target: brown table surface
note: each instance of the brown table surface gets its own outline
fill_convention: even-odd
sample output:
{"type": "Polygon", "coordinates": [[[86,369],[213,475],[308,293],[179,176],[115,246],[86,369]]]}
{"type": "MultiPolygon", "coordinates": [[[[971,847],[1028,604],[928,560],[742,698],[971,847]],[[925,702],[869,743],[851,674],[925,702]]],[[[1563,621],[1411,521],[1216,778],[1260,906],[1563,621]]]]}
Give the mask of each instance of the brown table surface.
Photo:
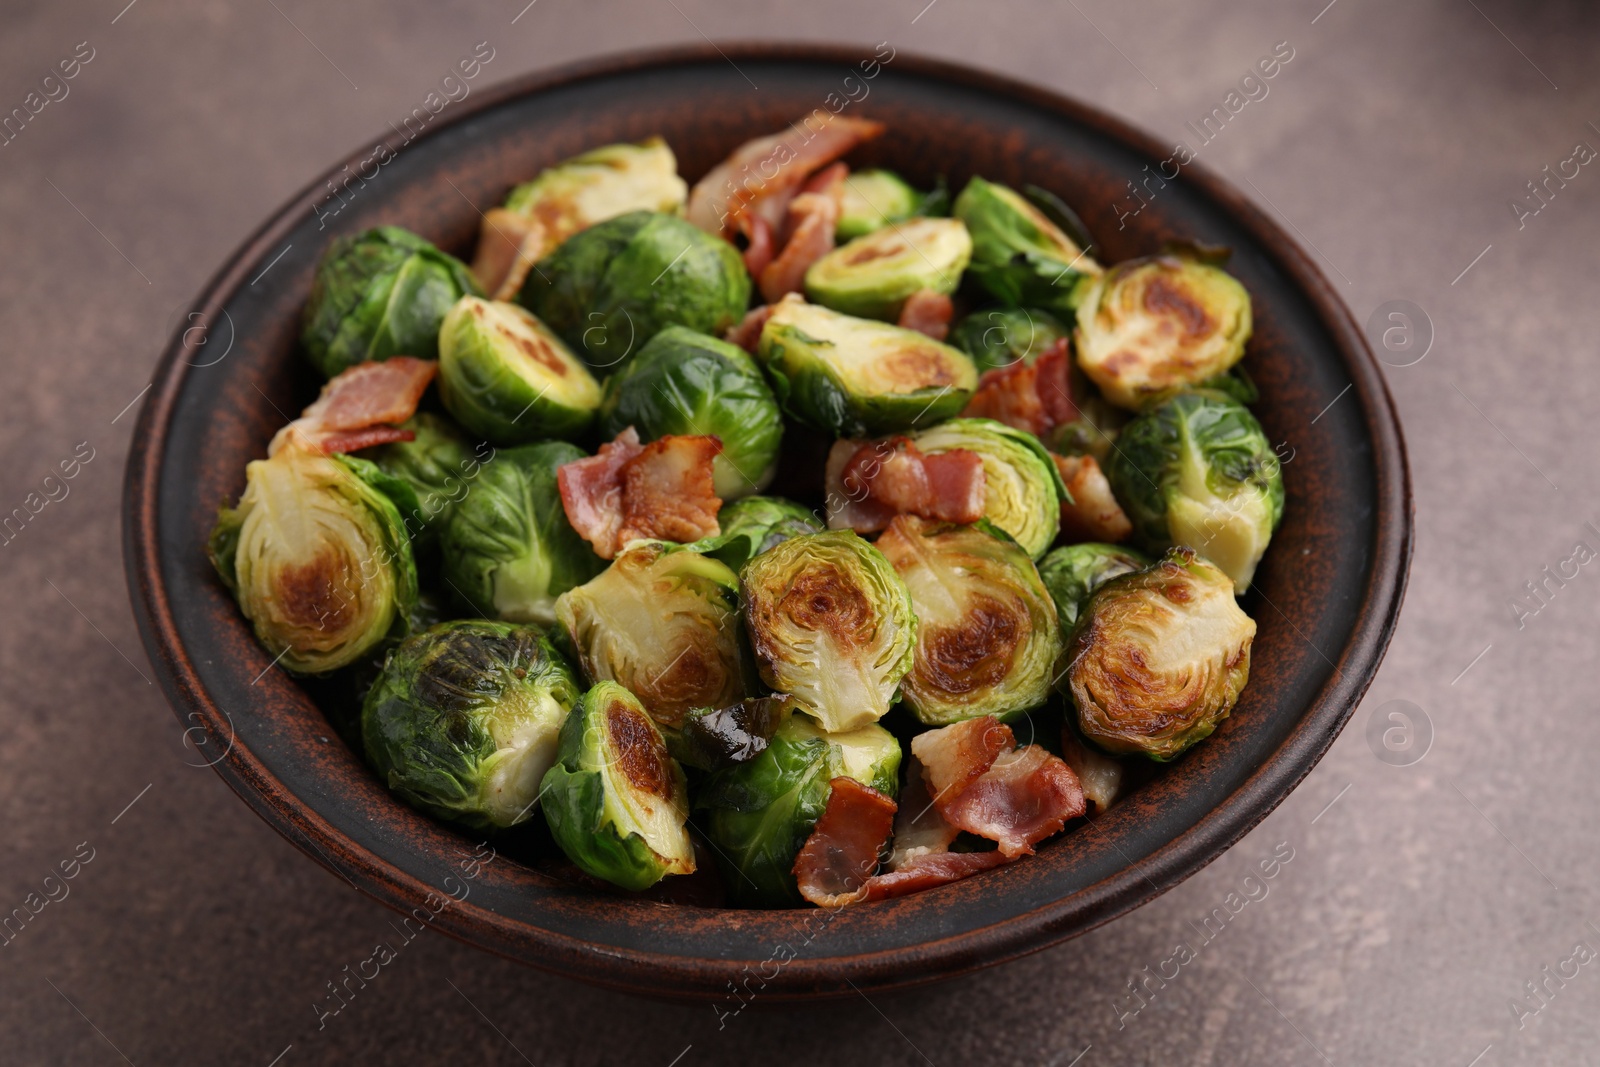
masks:
{"type": "Polygon", "coordinates": [[[0,111],[15,107],[60,59],[94,57],[0,154],[0,512],[22,503],[75,450],[93,458],[0,554],[0,911],[20,905],[63,860],[93,857],[0,955],[0,1061],[7,1064],[596,1063],[1127,1064],[1557,1064],[1592,1062],[1600,1027],[1600,852],[1596,848],[1600,568],[1549,579],[1582,541],[1600,551],[1594,426],[1600,418],[1600,166],[1586,166],[1521,223],[1509,203],[1583,141],[1600,148],[1600,9],[1578,3],[1499,0],[1158,2],[713,3],[706,0],[311,3],[306,0],[11,2],[0,11],[0,111]],[[1422,306],[1436,335],[1425,360],[1387,371],[1407,429],[1416,490],[1417,539],[1408,600],[1386,663],[1342,738],[1295,794],[1231,852],[1160,900],[1077,941],[932,989],[794,1010],[748,1011],[720,1028],[713,1010],[637,1001],[572,984],[426,934],[319,1030],[314,1003],[387,932],[389,915],[261,823],[212,772],[185,767],[180,727],[154,685],[126,602],[119,540],[121,474],[137,400],[175,316],[240,240],[311,177],[406,113],[475,42],[492,43],[491,79],[626,48],[703,38],[877,40],[1010,73],[1097,103],[1169,138],[1220,103],[1253,61],[1287,40],[1295,58],[1202,154],[1312,245],[1359,320],[1396,298],[1422,306]],[[1162,962],[1282,842],[1294,855],[1278,876],[1137,1013],[1127,985],[1162,962]],[[1408,766],[1381,761],[1366,737],[1408,700],[1431,725],[1431,750],[1408,766]]]}

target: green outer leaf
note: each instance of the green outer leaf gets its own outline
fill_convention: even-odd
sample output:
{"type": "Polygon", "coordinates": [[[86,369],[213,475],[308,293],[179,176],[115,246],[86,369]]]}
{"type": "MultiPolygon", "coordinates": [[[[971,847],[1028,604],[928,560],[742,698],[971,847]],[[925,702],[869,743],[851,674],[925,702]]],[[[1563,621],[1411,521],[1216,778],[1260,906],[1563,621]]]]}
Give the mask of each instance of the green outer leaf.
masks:
{"type": "Polygon", "coordinates": [[[441,537],[445,579],[468,606],[487,617],[496,616],[497,589],[508,611],[523,617],[512,621],[554,622],[555,597],[599,574],[605,565],[567,521],[556,481],[559,466],[586,456],[579,448],[564,442],[548,442],[501,450],[482,469],[473,487],[453,509],[441,537]]]}
{"type": "Polygon", "coordinates": [[[753,558],[794,536],[823,532],[826,526],[811,509],[784,498],[767,496],[751,496],[724,506],[718,515],[720,530],[718,534],[686,547],[721,561],[737,573],[753,558]]]}
{"type": "Polygon", "coordinates": [[[1058,340],[1070,336],[1070,330],[1050,312],[1037,308],[984,308],[969,314],[954,325],[949,336],[949,343],[971,355],[980,371],[1005,367],[1020,360],[1031,362],[1058,340]]]}
{"type": "Polygon", "coordinates": [[[951,213],[966,224],[975,243],[969,273],[1005,305],[1042,307],[1069,316],[1083,295],[1086,281],[1099,272],[1099,265],[1035,207],[1010,188],[974,176],[956,200],[951,213]]]}
{"type": "Polygon", "coordinates": [[[1112,578],[1141,569],[1151,564],[1152,560],[1141,552],[1124,546],[1091,542],[1083,542],[1054,549],[1038,563],[1039,575],[1056,604],[1063,634],[1068,634],[1076,622],[1084,602],[1101,585],[1112,578]]]}
{"type": "Polygon", "coordinates": [[[1071,498],[1058,470],[1044,446],[1033,435],[995,420],[980,418],[955,418],[914,435],[912,440],[923,452],[938,453],[961,449],[976,452],[984,462],[986,479],[986,517],[1016,540],[1036,560],[1044,554],[1059,534],[1061,500],[1071,498]],[[1016,486],[1019,482],[1024,495],[1020,500],[1008,495],[1016,486]]]}
{"type": "Polygon", "coordinates": [[[436,542],[454,503],[468,492],[482,464],[463,432],[447,417],[429,412],[420,412],[401,426],[417,435],[412,441],[397,442],[366,450],[364,455],[386,473],[409,484],[417,499],[416,507],[409,512],[402,508],[407,528],[419,546],[431,545],[436,542]]]}
{"type": "Polygon", "coordinates": [[[714,461],[714,485],[718,496],[726,502],[757,493],[769,483],[774,473],[784,430],[778,403],[755,361],[740,347],[675,324],[663,329],[607,380],[599,411],[599,436],[610,440],[631,424],[646,442],[671,434],[711,434],[720,438],[724,450],[714,461]]]}
{"type": "Polygon", "coordinates": [[[236,563],[239,541],[245,515],[240,510],[224,505],[219,507],[216,521],[208,538],[207,555],[224,584],[230,592],[237,596],[238,590],[236,563]]]}

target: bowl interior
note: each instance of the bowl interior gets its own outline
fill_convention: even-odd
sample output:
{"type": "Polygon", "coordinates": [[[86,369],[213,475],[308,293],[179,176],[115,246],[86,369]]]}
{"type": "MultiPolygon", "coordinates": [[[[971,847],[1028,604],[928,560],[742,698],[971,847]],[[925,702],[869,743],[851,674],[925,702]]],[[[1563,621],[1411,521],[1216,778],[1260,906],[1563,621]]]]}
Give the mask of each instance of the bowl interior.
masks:
{"type": "Polygon", "coordinates": [[[536,77],[452,104],[410,143],[391,135],[388,152],[365,151],[265,224],[197,304],[210,333],[175,337],[143,415],[129,469],[128,571],[147,644],[179,715],[208,730],[219,770],[255,809],[312,855],[384,901],[409,912],[433,893],[432,925],[494,951],[602,984],[672,996],[712,997],[759,970],[767,995],[804,996],[930,980],[1045,946],[1133,907],[1197,870],[1268,812],[1313,765],[1355,705],[1379,659],[1400,597],[1409,538],[1402,445],[1381,380],[1354,327],[1314,268],[1276,226],[1197,167],[1147,190],[1140,212],[1127,183],[1151,175],[1167,150],[1095,112],[988,77],[901,55],[872,68],[873,47],[854,49],[731,49],[612,61],[575,74],[536,77]],[[481,213],[542,167],[599,144],[663,134],[692,181],[746,138],[772,131],[815,109],[882,119],[889,132],[851,162],[892,167],[923,188],[942,175],[957,191],[970,175],[1052,189],[1075,207],[1097,239],[1102,263],[1155,252],[1170,238],[1231,246],[1231,268],[1254,298],[1255,332],[1245,364],[1262,391],[1256,413],[1285,461],[1286,513],[1245,605],[1259,625],[1250,684],[1232,717],[1209,739],[1095,823],[1048,843],[1035,858],[917,896],[829,913],[727,911],[603,896],[502,857],[480,869],[465,863],[478,843],[396,802],[341,741],[301,685],[274,668],[210,569],[202,550],[218,504],[242,490],[244,466],[316,389],[296,346],[299,318],[317,260],[331,238],[379,224],[400,224],[459,254],[470,255],[481,213]]]}

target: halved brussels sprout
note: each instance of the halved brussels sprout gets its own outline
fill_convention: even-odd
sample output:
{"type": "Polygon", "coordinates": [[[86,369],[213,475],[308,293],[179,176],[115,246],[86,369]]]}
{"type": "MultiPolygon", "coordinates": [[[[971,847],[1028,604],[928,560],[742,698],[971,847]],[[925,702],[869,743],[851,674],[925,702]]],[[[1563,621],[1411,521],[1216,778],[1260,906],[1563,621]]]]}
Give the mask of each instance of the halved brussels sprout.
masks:
{"type": "Polygon", "coordinates": [[[776,305],[761,333],[758,353],[772,378],[779,401],[792,417],[835,436],[856,437],[900,431],[937,422],[961,412],[977,384],[977,369],[965,353],[912,330],[838,313],[790,294],[776,305]]]}
{"type": "Polygon", "coordinates": [[[527,819],[540,798],[540,783],[555,760],[558,733],[581,692],[575,673],[537,628],[484,620],[461,620],[441,623],[406,640],[390,653],[362,708],[362,735],[366,755],[385,784],[407,802],[432,815],[480,829],[511,827],[527,819]]]}
{"type": "Polygon", "coordinates": [[[661,727],[678,728],[691,709],[728,706],[748,695],[741,641],[737,575],[722,563],[676,545],[653,541],[636,543],[623,551],[598,577],[559,596],[554,610],[589,681],[616,681],[633,693],[661,727]]]}
{"type": "Polygon", "coordinates": [[[1040,307],[1064,314],[1070,313],[1078,304],[1085,282],[1099,274],[1102,267],[1072,238],[1035,205],[1009,187],[974,177],[954,202],[953,215],[965,223],[974,243],[970,273],[995,297],[1008,305],[1040,307]]]}
{"type": "Polygon", "coordinates": [[[1190,549],[1176,548],[1151,567],[1110,580],[1088,597],[1068,646],[1068,681],[1082,734],[1112,754],[1141,754],[1160,762],[1170,761],[1210,733],[1230,712],[1248,679],[1251,647],[1257,625],[1237,606],[1230,577],[1190,549]]]}
{"type": "Polygon", "coordinates": [[[613,144],[587,151],[541,172],[534,180],[514,187],[503,206],[508,210],[537,219],[544,228],[547,247],[552,249],[578,232],[600,222],[635,210],[681,213],[687,194],[687,185],[677,174],[675,157],[666,142],[657,136],[641,142],[613,144]]]}
{"type": "Polygon", "coordinates": [[[1178,388],[1197,385],[1229,370],[1242,356],[1252,331],[1251,300],[1243,285],[1219,267],[1197,259],[1173,254],[1121,262],[1090,283],[1078,311],[1075,344],[1079,365],[1111,402],[1136,411],[1178,388]]]}
{"type": "Polygon", "coordinates": [[[368,461],[345,455],[326,456],[301,448],[292,440],[272,457],[247,464],[247,485],[235,508],[222,507],[208,542],[208,555],[265,648],[281,666],[294,673],[321,674],[351,664],[386,638],[407,632],[407,615],[418,598],[417,571],[403,516],[417,506],[414,493],[368,461]]]}
{"type": "Polygon", "coordinates": [[[461,295],[480,293],[466,265],[416,235],[396,226],[384,226],[332,241],[319,264],[304,315],[301,338],[310,361],[328,379],[357,363],[400,355],[429,359],[437,357],[439,325],[461,295]]]}
{"type": "Polygon", "coordinates": [[[540,439],[575,437],[590,427],[601,399],[600,387],[584,364],[537,317],[515,304],[465,296],[450,310],[439,331],[439,390],[445,406],[466,428],[498,444],[518,444],[540,439]]]}
{"type": "Polygon", "coordinates": [[[401,426],[416,434],[413,440],[386,444],[367,451],[363,458],[369,459],[388,475],[406,481],[417,496],[417,508],[403,516],[415,543],[420,547],[433,545],[441,531],[453,504],[465,496],[482,465],[482,458],[494,451],[487,446],[473,447],[459,428],[448,418],[429,412],[420,412],[401,426]]]}
{"type": "Polygon", "coordinates": [[[1098,587],[1111,579],[1150,566],[1151,560],[1142,553],[1124,546],[1094,542],[1084,542],[1058,548],[1046,555],[1038,564],[1039,576],[1055,602],[1063,634],[1069,632],[1076,622],[1083,604],[1098,587]]]}
{"type": "Polygon", "coordinates": [[[702,708],[689,712],[678,730],[663,729],[668,749],[682,765],[706,771],[713,771],[754,759],[764,751],[772,736],[792,711],[792,704],[788,696],[750,698],[722,708],[702,708]]]}
{"type": "Polygon", "coordinates": [[[600,223],[573,236],[534,267],[517,298],[585,357],[590,366],[606,374],[615,369],[664,327],[675,324],[718,337],[742,318],[748,306],[752,281],[736,248],[676,216],[636,210],[600,223]]]}
{"type": "Polygon", "coordinates": [[[917,214],[923,195],[890,170],[868,169],[850,173],[845,179],[840,197],[840,211],[835,233],[839,242],[848,241],[877,230],[889,224],[907,219],[917,214]]]}
{"type": "Polygon", "coordinates": [[[994,420],[982,418],[955,418],[912,436],[914,444],[925,453],[936,454],[960,449],[976,453],[982,461],[985,479],[985,517],[1020,544],[1033,560],[1043,555],[1059,533],[1061,499],[1067,494],[1059,473],[1049,454],[1033,435],[994,420]]]}
{"type": "Polygon", "coordinates": [[[878,720],[890,709],[900,682],[912,666],[918,624],[907,588],[881,552],[849,530],[795,536],[751,560],[742,572],[747,627],[763,680],[775,690],[792,695],[800,708],[816,716],[829,730],[846,731],[878,720]]]}
{"type": "Polygon", "coordinates": [[[482,614],[519,622],[554,623],[556,597],[596,576],[605,565],[567,522],[557,483],[558,467],[586,456],[578,447],[562,442],[547,442],[502,450],[484,467],[467,495],[454,507],[441,535],[444,580],[472,609],[482,614]]]}
{"type": "Polygon", "coordinates": [[[1019,361],[1031,361],[1071,333],[1052,313],[1040,308],[1013,308],[991,308],[973,312],[962,319],[952,329],[948,342],[972,356],[980,371],[1005,367],[1019,361]]]}
{"type": "Polygon", "coordinates": [[[681,326],[668,326],[655,335],[619,370],[607,380],[600,408],[600,435],[609,440],[632,425],[646,442],[669,434],[714,435],[722,441],[722,450],[713,461],[713,484],[717,496],[726,502],[761,491],[773,478],[783,431],[779,406],[759,367],[743,348],[681,326]]]}
{"type": "Polygon", "coordinates": [[[718,514],[720,534],[688,546],[724,563],[737,573],[751,559],[792,537],[824,531],[825,525],[812,510],[792,501],[778,497],[752,496],[726,506],[718,514]]]}
{"type": "Polygon", "coordinates": [[[683,772],[669,754],[658,728],[627,688],[604,680],[585,693],[560,730],[558,760],[545,776],[542,787],[544,812],[553,837],[570,860],[586,873],[630,890],[644,890],[669,874],[691,874],[696,868],[693,844],[685,827],[688,815],[688,796],[683,772]]]}
{"type": "Polygon", "coordinates": [[[1256,419],[1242,404],[1219,392],[1199,391],[1175,395],[1131,420],[1120,433],[1105,474],[1134,527],[1135,539],[1147,550],[1159,551],[1173,545],[1188,545],[1216,564],[1233,579],[1237,592],[1245,592],[1284,510],[1284,490],[1278,458],[1256,419]]]}
{"type": "Polygon", "coordinates": [[[1005,720],[1046,703],[1062,646],[1056,607],[1026,551],[986,522],[968,526],[928,523],[905,514],[895,519],[875,543],[906,584],[919,622],[914,665],[902,684],[902,696],[921,723],[938,726],[989,714],[1005,720]]]}
{"type": "Polygon", "coordinates": [[[972,241],[961,221],[945,218],[918,218],[895,223],[855,239],[815,260],[804,275],[807,298],[848,315],[896,321],[907,297],[923,289],[947,295],[955,291],[972,254],[972,241]]]}
{"type": "Polygon", "coordinates": [[[793,873],[794,861],[826,805],[833,777],[850,777],[892,797],[897,795],[901,749],[893,735],[875,723],[844,733],[826,733],[804,714],[793,714],[779,727],[759,756],[712,774],[698,794],[696,809],[705,812],[704,829],[715,850],[731,898],[739,903],[766,906],[798,905],[802,903],[793,873]]]}

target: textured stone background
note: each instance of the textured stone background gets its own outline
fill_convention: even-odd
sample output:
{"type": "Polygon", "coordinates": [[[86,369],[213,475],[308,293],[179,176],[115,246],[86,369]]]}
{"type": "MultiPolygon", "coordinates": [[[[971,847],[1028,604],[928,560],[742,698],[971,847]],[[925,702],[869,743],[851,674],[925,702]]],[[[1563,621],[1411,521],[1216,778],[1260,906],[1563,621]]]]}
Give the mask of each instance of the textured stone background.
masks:
{"type": "Polygon", "coordinates": [[[1600,148],[1600,10],[1576,0],[1335,0],[989,2],[751,4],[704,0],[403,2],[11,0],[0,10],[0,110],[10,111],[49,68],[87,40],[95,58],[0,156],[0,451],[0,511],[9,511],[83,441],[94,459],[0,556],[0,910],[10,910],[85,841],[94,859],[0,956],[0,1059],[9,1064],[443,1062],[564,1064],[762,1062],[1111,1064],[1586,1063],[1600,1031],[1600,962],[1515,1013],[1510,1002],[1583,941],[1600,949],[1594,814],[1600,794],[1594,648],[1600,633],[1600,569],[1586,567],[1519,626],[1512,599],[1582,540],[1599,550],[1596,461],[1600,167],[1590,165],[1520,230],[1507,201],[1582,140],[1600,148]],[[1255,58],[1288,40],[1296,58],[1202,158],[1292,222],[1362,321],[1385,300],[1410,299],[1426,310],[1436,335],[1426,360],[1388,373],[1410,439],[1419,529],[1409,597],[1389,658],[1346,733],[1297,793],[1227,856],[1159,901],[1082,939],[993,971],[923,991],[794,1011],[746,1012],[720,1031],[712,1011],[629,1000],[562,982],[431,935],[420,939],[320,1033],[312,1006],[330,978],[366,955],[389,916],[256,820],[211,772],[185,768],[179,727],[149,677],[123,590],[117,505],[135,400],[176,313],[255,224],[318,172],[409,110],[474,42],[492,42],[490,81],[584,56],[703,37],[881,41],[1006,72],[1091,100],[1169,138],[1218,103],[1255,58]],[[1281,841],[1295,853],[1269,890],[1121,1030],[1112,1003],[1140,968],[1155,965],[1281,841]],[[1390,700],[1413,701],[1432,725],[1431,751],[1409,767],[1379,761],[1365,727],[1390,700]]]}

